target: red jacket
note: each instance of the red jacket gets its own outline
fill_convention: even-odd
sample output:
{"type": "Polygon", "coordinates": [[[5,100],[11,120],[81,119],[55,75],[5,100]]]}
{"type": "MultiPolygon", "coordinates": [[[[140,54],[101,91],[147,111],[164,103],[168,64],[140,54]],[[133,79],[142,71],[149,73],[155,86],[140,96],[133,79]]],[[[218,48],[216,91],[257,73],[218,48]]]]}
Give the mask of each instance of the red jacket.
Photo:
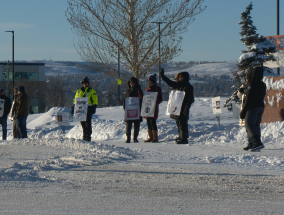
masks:
{"type": "Polygon", "coordinates": [[[158,92],[158,94],[156,104],[155,112],[154,117],[144,117],[142,118],[151,119],[157,119],[158,117],[159,109],[159,105],[163,100],[162,95],[162,91],[160,87],[156,85],[151,85],[153,86],[148,86],[145,91],[145,92],[149,91],[147,92],[158,92]]]}

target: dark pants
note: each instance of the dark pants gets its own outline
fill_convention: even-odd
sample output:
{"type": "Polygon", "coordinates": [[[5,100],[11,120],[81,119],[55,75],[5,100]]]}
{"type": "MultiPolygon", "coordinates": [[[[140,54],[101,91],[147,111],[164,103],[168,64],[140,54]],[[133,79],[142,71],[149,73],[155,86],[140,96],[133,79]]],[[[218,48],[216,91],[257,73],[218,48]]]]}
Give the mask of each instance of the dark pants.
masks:
{"type": "Polygon", "coordinates": [[[257,136],[261,137],[261,132],[260,125],[262,117],[264,111],[264,107],[259,107],[261,108],[251,108],[247,110],[245,118],[245,127],[249,138],[252,138],[253,136],[257,136]]]}
{"type": "Polygon", "coordinates": [[[180,118],[176,119],[176,124],[178,129],[178,133],[181,140],[187,140],[188,136],[188,126],[187,121],[189,120],[185,117],[178,117],[180,118]]]}
{"type": "Polygon", "coordinates": [[[134,124],[134,140],[137,140],[138,134],[139,136],[140,124],[140,120],[134,120],[136,121],[132,120],[134,121],[127,121],[126,124],[126,133],[127,139],[130,139],[131,135],[132,123],[134,124]]]}
{"type": "Polygon", "coordinates": [[[0,117],[0,123],[2,126],[2,139],[5,140],[6,140],[7,136],[7,116],[5,117],[0,117]]]}
{"type": "Polygon", "coordinates": [[[19,134],[19,138],[27,138],[27,133],[26,124],[27,116],[22,115],[18,115],[16,118],[16,123],[18,128],[19,134]]]}
{"type": "Polygon", "coordinates": [[[157,128],[156,119],[151,119],[147,118],[148,131],[149,130],[157,130],[157,128]]]}
{"type": "Polygon", "coordinates": [[[92,115],[88,110],[87,117],[86,121],[81,121],[81,125],[83,130],[83,140],[90,141],[91,141],[92,127],[91,123],[92,115]]]}

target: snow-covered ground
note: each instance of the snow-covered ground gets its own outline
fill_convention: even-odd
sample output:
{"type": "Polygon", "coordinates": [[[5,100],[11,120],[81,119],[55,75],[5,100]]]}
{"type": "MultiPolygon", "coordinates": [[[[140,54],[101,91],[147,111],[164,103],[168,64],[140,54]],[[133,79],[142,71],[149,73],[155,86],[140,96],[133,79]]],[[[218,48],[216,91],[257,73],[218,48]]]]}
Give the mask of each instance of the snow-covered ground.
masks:
{"type": "Polygon", "coordinates": [[[246,143],[246,133],[244,129],[238,126],[238,119],[232,118],[232,113],[224,109],[221,115],[221,127],[217,125],[216,116],[212,114],[211,98],[197,98],[191,109],[191,116],[189,123],[190,143],[186,145],[176,145],[173,140],[177,133],[175,122],[166,115],[166,101],[160,105],[160,112],[158,121],[159,143],[143,143],[147,136],[147,126],[145,120],[141,123],[139,138],[139,143],[125,144],[125,126],[122,107],[99,108],[93,118],[93,129],[92,142],[81,141],[82,131],[79,122],[71,122],[70,126],[61,127],[56,124],[56,112],[70,110],[62,108],[52,108],[48,113],[29,115],[28,120],[28,139],[12,140],[12,124],[9,120],[8,141],[0,141],[0,214],[283,214],[284,172],[284,122],[279,122],[262,125],[262,138],[265,148],[260,152],[248,152],[241,149],[246,143]]]}

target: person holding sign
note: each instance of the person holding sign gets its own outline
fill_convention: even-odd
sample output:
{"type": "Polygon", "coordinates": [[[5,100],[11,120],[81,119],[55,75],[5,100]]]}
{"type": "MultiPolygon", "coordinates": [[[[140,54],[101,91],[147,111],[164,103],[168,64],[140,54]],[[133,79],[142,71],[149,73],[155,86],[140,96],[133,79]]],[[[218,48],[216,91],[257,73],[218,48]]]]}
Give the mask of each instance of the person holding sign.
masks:
{"type": "Polygon", "coordinates": [[[0,119],[0,123],[2,127],[2,140],[6,140],[7,134],[7,118],[11,108],[11,102],[10,98],[6,96],[4,90],[2,89],[0,89],[0,119]]]}
{"type": "Polygon", "coordinates": [[[14,100],[12,104],[12,107],[9,114],[9,118],[12,122],[13,120],[13,138],[20,138],[20,134],[19,129],[17,125],[17,123],[15,117],[15,102],[18,96],[18,88],[16,87],[13,89],[14,93],[14,100]]]}
{"type": "Polygon", "coordinates": [[[27,134],[26,121],[29,113],[30,101],[29,97],[28,96],[25,91],[25,87],[23,86],[19,86],[17,90],[17,97],[15,100],[13,109],[15,110],[15,115],[14,120],[16,120],[17,127],[19,134],[18,138],[27,138],[27,134]]]}
{"type": "MultiPolygon", "coordinates": [[[[87,99],[87,111],[86,118],[85,118],[81,121],[80,121],[83,131],[83,140],[90,141],[91,141],[92,127],[91,123],[92,115],[96,113],[96,108],[98,104],[98,98],[95,90],[90,87],[89,82],[89,78],[86,76],[82,81],[82,87],[76,91],[75,97],[73,103],[74,104],[71,108],[71,114],[73,115],[74,113],[74,106],[77,98],[83,98],[83,97],[87,99]]],[[[75,110],[79,112],[81,110],[75,110]]]]}
{"type": "Polygon", "coordinates": [[[154,143],[158,142],[158,134],[156,121],[158,117],[159,109],[159,105],[163,100],[162,95],[162,91],[160,87],[158,86],[157,85],[157,78],[155,73],[154,75],[150,75],[148,78],[148,86],[145,91],[146,92],[157,92],[157,94],[155,108],[154,117],[144,116],[142,117],[147,119],[148,132],[149,138],[143,142],[150,142],[154,143]]]}
{"type": "Polygon", "coordinates": [[[178,144],[187,144],[188,142],[188,128],[189,110],[190,108],[192,103],[194,102],[193,87],[189,82],[189,76],[188,72],[183,72],[179,73],[178,77],[178,81],[172,81],[164,75],[164,70],[165,69],[161,68],[160,73],[161,78],[174,90],[181,91],[185,92],[184,93],[184,97],[181,106],[179,115],[175,115],[171,116],[175,119],[177,125],[179,136],[176,140],[177,145],[178,144]]]}
{"type": "Polygon", "coordinates": [[[143,96],[143,92],[138,81],[139,80],[134,77],[132,77],[128,82],[129,89],[126,91],[124,100],[123,101],[123,108],[125,111],[126,132],[126,143],[130,143],[131,138],[131,134],[132,124],[134,124],[134,135],[133,140],[136,144],[138,141],[137,137],[138,138],[140,127],[140,122],[142,122],[142,118],[140,115],[140,110],[142,102],[143,96]]]}

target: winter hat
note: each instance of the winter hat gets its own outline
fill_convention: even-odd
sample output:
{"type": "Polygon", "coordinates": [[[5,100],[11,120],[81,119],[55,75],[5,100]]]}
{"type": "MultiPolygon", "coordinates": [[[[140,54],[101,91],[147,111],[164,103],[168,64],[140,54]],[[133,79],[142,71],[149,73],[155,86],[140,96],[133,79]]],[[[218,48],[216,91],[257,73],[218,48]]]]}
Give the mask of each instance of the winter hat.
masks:
{"type": "Polygon", "coordinates": [[[157,82],[157,78],[155,73],[154,75],[150,75],[148,78],[148,80],[153,81],[151,82],[155,83],[157,82]]]}
{"type": "Polygon", "coordinates": [[[86,76],[85,76],[82,81],[82,85],[84,83],[89,83],[89,78],[86,76]]]}
{"type": "Polygon", "coordinates": [[[26,93],[25,92],[25,87],[23,86],[19,86],[18,88],[18,92],[26,93]]]}

